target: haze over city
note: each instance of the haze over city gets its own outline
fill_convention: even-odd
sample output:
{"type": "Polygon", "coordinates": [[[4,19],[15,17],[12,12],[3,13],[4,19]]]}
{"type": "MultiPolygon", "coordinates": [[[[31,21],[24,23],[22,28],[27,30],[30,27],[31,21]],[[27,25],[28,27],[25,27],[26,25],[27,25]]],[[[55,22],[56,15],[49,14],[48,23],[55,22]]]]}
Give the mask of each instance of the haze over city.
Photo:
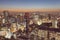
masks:
{"type": "Polygon", "coordinates": [[[24,12],[31,11],[60,11],[60,0],[0,0],[0,11],[6,10],[15,11],[19,11],[17,12],[21,11],[23,12],[26,11],[24,12]]]}

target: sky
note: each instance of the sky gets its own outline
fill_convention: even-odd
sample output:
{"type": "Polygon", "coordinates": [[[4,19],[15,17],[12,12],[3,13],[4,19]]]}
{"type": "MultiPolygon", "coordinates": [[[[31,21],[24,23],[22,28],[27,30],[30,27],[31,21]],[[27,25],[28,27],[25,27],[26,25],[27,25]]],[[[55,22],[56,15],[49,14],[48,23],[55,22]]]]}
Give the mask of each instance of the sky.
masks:
{"type": "Polygon", "coordinates": [[[35,9],[46,8],[59,9],[60,9],[60,0],[0,0],[0,9],[22,9],[20,8],[25,9],[33,9],[31,8],[35,9]]]}

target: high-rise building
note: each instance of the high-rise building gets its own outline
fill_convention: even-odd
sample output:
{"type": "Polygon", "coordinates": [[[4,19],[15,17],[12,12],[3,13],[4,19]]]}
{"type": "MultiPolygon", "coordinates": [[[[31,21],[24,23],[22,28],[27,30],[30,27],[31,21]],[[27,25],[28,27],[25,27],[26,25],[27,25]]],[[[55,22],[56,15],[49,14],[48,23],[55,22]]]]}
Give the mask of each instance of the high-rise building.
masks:
{"type": "Polygon", "coordinates": [[[3,11],[3,15],[5,19],[5,22],[7,22],[9,17],[9,12],[7,11],[3,11]]]}
{"type": "Polygon", "coordinates": [[[9,12],[7,11],[3,11],[3,15],[6,17],[10,16],[9,15],[9,12]]]}
{"type": "Polygon", "coordinates": [[[55,16],[52,20],[52,26],[53,28],[57,28],[57,18],[55,16]]]}

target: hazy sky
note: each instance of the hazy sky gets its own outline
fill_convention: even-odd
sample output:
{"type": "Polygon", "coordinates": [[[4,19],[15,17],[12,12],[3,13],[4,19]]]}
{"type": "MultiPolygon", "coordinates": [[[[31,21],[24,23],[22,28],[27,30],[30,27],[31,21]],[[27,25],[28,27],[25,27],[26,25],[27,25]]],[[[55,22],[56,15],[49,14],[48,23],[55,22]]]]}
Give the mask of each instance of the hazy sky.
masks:
{"type": "Polygon", "coordinates": [[[60,9],[60,0],[0,0],[0,9],[8,9],[12,8],[13,10],[13,8],[18,9],[23,8],[27,9],[36,8],[54,8],[58,9],[56,8],[60,9]]]}

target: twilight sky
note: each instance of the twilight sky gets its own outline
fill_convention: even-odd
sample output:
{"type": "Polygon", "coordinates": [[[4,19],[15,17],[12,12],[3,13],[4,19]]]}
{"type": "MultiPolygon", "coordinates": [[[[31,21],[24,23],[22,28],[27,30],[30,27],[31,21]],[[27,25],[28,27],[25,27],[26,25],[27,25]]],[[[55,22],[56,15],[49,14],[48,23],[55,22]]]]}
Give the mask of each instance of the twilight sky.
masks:
{"type": "Polygon", "coordinates": [[[43,8],[49,8],[60,9],[60,0],[0,0],[0,9],[11,9],[9,8],[16,9],[21,9],[19,8],[27,9],[36,8],[34,9],[43,8]]]}

